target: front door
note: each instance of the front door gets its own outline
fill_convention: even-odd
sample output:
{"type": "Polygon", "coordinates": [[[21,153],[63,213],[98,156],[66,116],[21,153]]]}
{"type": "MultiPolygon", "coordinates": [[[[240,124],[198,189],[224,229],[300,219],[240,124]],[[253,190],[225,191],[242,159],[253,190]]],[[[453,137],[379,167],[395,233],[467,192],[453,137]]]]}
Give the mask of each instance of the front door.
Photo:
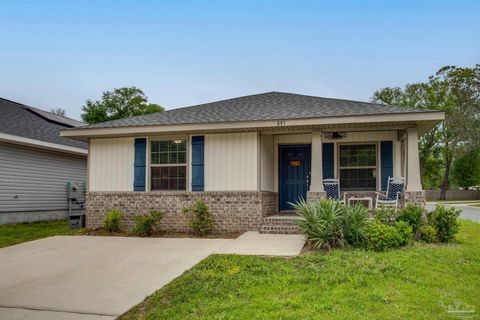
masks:
{"type": "Polygon", "coordinates": [[[280,187],[280,210],[292,210],[290,203],[294,203],[301,199],[306,199],[308,188],[311,163],[311,145],[280,145],[280,187]]]}

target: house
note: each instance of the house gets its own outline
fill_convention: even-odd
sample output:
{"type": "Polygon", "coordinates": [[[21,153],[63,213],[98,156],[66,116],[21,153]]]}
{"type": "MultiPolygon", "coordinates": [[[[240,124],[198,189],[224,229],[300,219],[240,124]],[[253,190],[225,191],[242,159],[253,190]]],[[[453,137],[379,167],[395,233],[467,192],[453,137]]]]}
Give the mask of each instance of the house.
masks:
{"type": "Polygon", "coordinates": [[[59,130],[84,125],[81,122],[5,99],[0,98],[0,224],[18,222],[57,219],[66,217],[68,205],[67,198],[67,183],[84,184],[86,180],[87,164],[87,143],[59,136],[59,130]]]}
{"type": "Polygon", "coordinates": [[[264,217],[290,209],[289,203],[304,197],[310,201],[326,197],[322,181],[327,178],[339,178],[342,191],[352,194],[374,196],[375,191],[385,190],[389,176],[406,176],[406,190],[402,195],[402,203],[425,204],[425,195],[420,180],[418,138],[445,117],[442,112],[404,107],[276,92],[269,92],[171,110],[164,112],[62,130],[61,136],[89,142],[89,157],[87,205],[87,228],[101,227],[105,212],[115,207],[122,211],[125,225],[131,225],[133,216],[155,210],[167,212],[162,224],[167,230],[184,231],[187,225],[181,209],[201,198],[208,204],[216,222],[216,231],[238,231],[258,229],[264,217]]]}

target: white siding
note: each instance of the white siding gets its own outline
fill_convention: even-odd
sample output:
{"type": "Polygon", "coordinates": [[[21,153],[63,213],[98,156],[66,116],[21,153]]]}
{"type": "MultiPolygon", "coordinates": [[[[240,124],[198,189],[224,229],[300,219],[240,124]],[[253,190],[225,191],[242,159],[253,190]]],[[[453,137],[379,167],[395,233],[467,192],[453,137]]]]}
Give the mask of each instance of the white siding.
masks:
{"type": "Polygon", "coordinates": [[[67,182],[82,183],[86,181],[87,160],[86,156],[77,156],[7,143],[0,143],[0,212],[40,211],[51,210],[67,210],[67,191],[66,186],[67,182]]]}
{"type": "Polygon", "coordinates": [[[133,191],[134,157],[134,138],[113,138],[109,139],[94,139],[90,140],[89,158],[89,183],[88,185],[89,191],[133,191]]]}
{"type": "Polygon", "coordinates": [[[274,191],[274,165],[273,167],[274,159],[274,150],[273,135],[261,135],[261,146],[260,150],[261,154],[261,189],[263,191],[274,191]]]}
{"type": "Polygon", "coordinates": [[[205,135],[205,191],[228,191],[257,190],[258,155],[258,144],[257,133],[251,133],[215,134],[209,134],[205,135]]]}

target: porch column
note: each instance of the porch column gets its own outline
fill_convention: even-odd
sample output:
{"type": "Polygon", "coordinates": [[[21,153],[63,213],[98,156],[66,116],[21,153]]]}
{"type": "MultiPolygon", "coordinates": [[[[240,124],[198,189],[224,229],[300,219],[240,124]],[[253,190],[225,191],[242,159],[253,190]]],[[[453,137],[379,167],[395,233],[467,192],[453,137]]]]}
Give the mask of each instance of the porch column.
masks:
{"type": "Polygon", "coordinates": [[[311,158],[311,173],[310,192],[323,192],[324,190],[323,184],[322,159],[322,131],[316,131],[312,133],[311,158]]]}
{"type": "Polygon", "coordinates": [[[408,128],[407,131],[407,159],[406,163],[407,173],[407,179],[406,191],[422,191],[419,163],[418,135],[418,128],[408,128]]]}
{"type": "Polygon", "coordinates": [[[399,141],[395,141],[393,142],[394,152],[394,177],[401,177],[402,175],[401,169],[402,165],[401,163],[402,159],[401,150],[401,142],[399,141]]]}

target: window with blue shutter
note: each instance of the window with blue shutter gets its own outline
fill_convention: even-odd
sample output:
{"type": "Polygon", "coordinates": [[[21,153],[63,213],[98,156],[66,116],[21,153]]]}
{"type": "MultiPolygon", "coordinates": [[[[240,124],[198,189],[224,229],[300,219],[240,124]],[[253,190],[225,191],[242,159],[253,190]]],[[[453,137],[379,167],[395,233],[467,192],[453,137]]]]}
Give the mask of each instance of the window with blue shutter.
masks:
{"type": "Polygon", "coordinates": [[[146,138],[135,138],[134,149],[134,191],[145,191],[146,185],[146,144],[146,138]]]}
{"type": "Polygon", "coordinates": [[[334,143],[323,143],[322,146],[322,163],[323,179],[333,179],[334,177],[334,143]]]}
{"type": "Polygon", "coordinates": [[[381,141],[380,146],[381,154],[380,158],[381,164],[380,162],[381,168],[381,190],[386,191],[388,182],[388,178],[393,176],[393,141],[381,141]]]}
{"type": "Polygon", "coordinates": [[[192,168],[192,176],[191,183],[192,191],[204,191],[204,136],[192,136],[192,158],[191,162],[192,168]]]}

